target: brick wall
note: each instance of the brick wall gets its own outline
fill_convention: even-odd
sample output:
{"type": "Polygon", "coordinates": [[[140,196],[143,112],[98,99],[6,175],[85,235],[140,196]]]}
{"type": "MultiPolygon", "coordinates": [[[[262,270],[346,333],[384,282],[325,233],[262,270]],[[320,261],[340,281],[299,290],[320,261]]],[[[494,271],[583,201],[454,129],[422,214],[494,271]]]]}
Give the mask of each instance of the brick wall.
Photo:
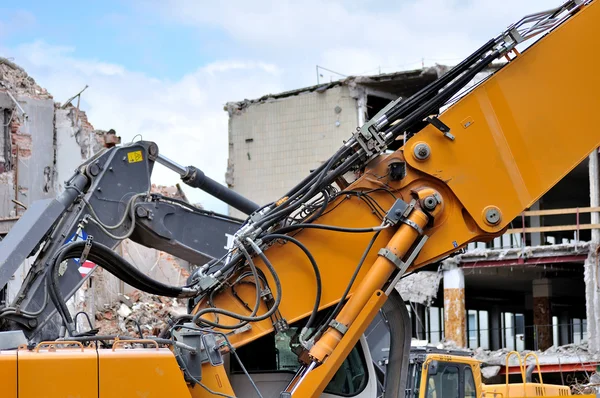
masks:
{"type": "MultiPolygon", "coordinates": [[[[356,129],[358,121],[357,103],[347,86],[336,86],[322,93],[312,92],[266,102],[251,104],[240,110],[230,110],[229,129],[229,161],[228,184],[237,192],[262,205],[277,199],[335,152],[352,133],[356,129]]],[[[230,215],[240,217],[241,213],[230,207],[230,215]]]]}

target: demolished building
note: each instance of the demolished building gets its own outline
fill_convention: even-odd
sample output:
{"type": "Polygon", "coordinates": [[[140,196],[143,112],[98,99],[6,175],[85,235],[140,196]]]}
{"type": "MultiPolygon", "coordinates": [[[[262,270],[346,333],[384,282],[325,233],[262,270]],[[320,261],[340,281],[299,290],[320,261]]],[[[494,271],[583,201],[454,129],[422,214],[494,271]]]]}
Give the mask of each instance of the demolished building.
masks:
{"type": "MultiPolygon", "coordinates": [[[[49,92],[40,86],[19,66],[4,58],[0,58],[0,122],[3,127],[0,142],[0,235],[4,236],[24,212],[27,207],[37,200],[54,197],[64,189],[64,181],[68,180],[83,161],[106,146],[115,144],[119,139],[114,132],[109,133],[96,129],[88,122],[86,114],[70,103],[62,105],[56,102],[49,92]]],[[[11,301],[20,287],[22,279],[26,274],[29,266],[25,263],[0,294],[0,301],[11,301]]]]}
{"type": "MultiPolygon", "coordinates": [[[[79,101],[69,100],[62,104],[56,101],[48,91],[36,83],[24,69],[7,59],[0,57],[0,156],[0,237],[4,237],[29,206],[35,201],[54,197],[65,189],[64,184],[84,161],[103,149],[112,147],[120,143],[120,138],[114,130],[98,130],[89,122],[86,113],[79,108],[79,101]]],[[[134,290],[99,267],[94,274],[82,287],[68,303],[73,313],[84,311],[93,323],[96,312],[102,313],[111,308],[125,295],[137,295],[134,290]]],[[[165,253],[154,250],[126,240],[117,249],[124,258],[155,279],[175,285],[181,285],[189,275],[189,264],[165,253]]],[[[6,286],[0,286],[0,306],[11,303],[17,294],[33,260],[29,257],[12,277],[6,286]]],[[[152,185],[152,192],[187,201],[182,188],[152,185]]],[[[77,320],[78,328],[86,330],[92,327],[82,315],[77,320]]],[[[163,308],[151,307],[159,311],[163,308]]]]}

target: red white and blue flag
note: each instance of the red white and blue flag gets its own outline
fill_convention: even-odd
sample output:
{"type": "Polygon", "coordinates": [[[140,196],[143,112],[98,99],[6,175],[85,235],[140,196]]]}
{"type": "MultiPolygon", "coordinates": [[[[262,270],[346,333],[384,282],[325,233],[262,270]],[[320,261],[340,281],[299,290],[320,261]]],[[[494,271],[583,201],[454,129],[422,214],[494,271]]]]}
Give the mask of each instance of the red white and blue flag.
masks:
{"type": "MultiPolygon", "coordinates": [[[[95,263],[86,260],[83,264],[80,264],[80,259],[72,259],[78,266],[78,270],[82,278],[86,277],[92,270],[95,266],[95,263]]],[[[73,242],[86,241],[89,235],[83,230],[80,227],[65,243],[65,244],[73,242]]]]}

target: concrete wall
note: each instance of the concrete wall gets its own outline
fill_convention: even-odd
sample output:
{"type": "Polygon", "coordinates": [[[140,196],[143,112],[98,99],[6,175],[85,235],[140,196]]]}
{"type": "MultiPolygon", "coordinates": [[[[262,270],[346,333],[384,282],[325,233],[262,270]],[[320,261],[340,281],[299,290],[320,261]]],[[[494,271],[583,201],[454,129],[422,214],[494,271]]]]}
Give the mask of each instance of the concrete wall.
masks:
{"type": "MultiPolygon", "coordinates": [[[[260,103],[252,103],[241,110],[229,105],[229,162],[228,185],[236,191],[262,205],[277,199],[335,152],[351,135],[358,123],[357,102],[347,86],[336,86],[322,93],[312,92],[260,103]],[[340,113],[335,113],[338,106],[340,113]]],[[[230,215],[241,217],[240,211],[230,208],[230,215]]]]}
{"type": "MultiPolygon", "coordinates": [[[[11,140],[10,144],[12,153],[11,167],[0,174],[0,217],[5,218],[22,214],[25,210],[10,200],[15,199],[27,206],[38,200],[55,196],[51,175],[44,171],[53,168],[54,158],[53,144],[54,138],[54,103],[51,99],[17,95],[16,97],[25,113],[27,118],[17,110],[11,109],[13,116],[9,126],[11,140]]],[[[30,265],[30,261],[28,259],[19,269],[8,284],[7,291],[7,302],[11,300],[17,293],[30,265]]],[[[0,95],[8,97],[7,93],[0,93],[0,95]]]]}

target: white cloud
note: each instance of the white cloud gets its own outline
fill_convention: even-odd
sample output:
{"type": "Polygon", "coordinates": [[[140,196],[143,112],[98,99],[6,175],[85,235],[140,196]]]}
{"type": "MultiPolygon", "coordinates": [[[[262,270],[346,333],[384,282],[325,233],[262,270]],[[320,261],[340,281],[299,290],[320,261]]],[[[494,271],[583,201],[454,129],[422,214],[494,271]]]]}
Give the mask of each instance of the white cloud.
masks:
{"type": "Polygon", "coordinates": [[[222,29],[240,48],[253,50],[263,58],[276,63],[289,71],[294,70],[295,81],[304,84],[314,83],[314,65],[318,64],[345,74],[356,74],[369,70],[374,73],[381,67],[384,72],[420,66],[422,59],[430,65],[437,61],[441,63],[455,63],[526,14],[547,9],[561,4],[563,0],[509,0],[500,2],[496,0],[430,0],[387,2],[328,1],[310,0],[300,2],[260,0],[255,1],[233,0],[225,2],[201,2],[193,0],[154,0],[154,8],[163,15],[175,21],[203,29],[207,27],[222,29]]]}
{"type": "MultiPolygon", "coordinates": [[[[82,89],[86,84],[90,87],[83,95],[82,107],[87,112],[89,120],[97,128],[114,128],[126,143],[139,134],[146,140],[155,141],[163,154],[184,165],[194,165],[200,168],[213,179],[224,183],[227,154],[227,114],[222,107],[230,99],[261,96],[266,92],[276,92],[281,90],[277,68],[273,65],[257,61],[219,62],[207,65],[174,81],[165,81],[127,70],[122,66],[91,60],[84,60],[73,57],[73,48],[52,46],[39,41],[8,50],[4,50],[60,102],[65,100],[82,89]]],[[[185,190],[191,199],[203,202],[206,207],[225,212],[226,208],[216,200],[191,188],[185,190]]],[[[165,184],[172,184],[178,181],[178,177],[158,164],[153,174],[153,182],[165,184]]]]}
{"type": "Polygon", "coordinates": [[[212,75],[216,73],[220,73],[235,70],[248,70],[259,69],[267,73],[271,74],[276,75],[280,74],[280,69],[276,65],[262,62],[254,62],[232,61],[216,61],[202,68],[202,70],[212,75]]]}
{"type": "MultiPolygon", "coordinates": [[[[156,141],[164,154],[184,164],[195,164],[217,181],[223,181],[227,157],[227,116],[222,105],[229,101],[259,97],[267,93],[292,89],[316,83],[315,68],[317,64],[344,74],[389,72],[420,67],[420,62],[454,64],[524,15],[559,5],[563,0],[477,0],[407,0],[399,2],[322,0],[307,0],[302,2],[261,0],[253,1],[238,0],[203,2],[192,0],[137,1],[143,12],[150,12],[170,23],[184,24],[198,29],[198,40],[210,40],[211,35],[219,34],[220,51],[229,53],[174,81],[164,80],[129,70],[121,65],[104,62],[100,55],[95,59],[80,59],[75,48],[49,45],[40,41],[23,45],[4,52],[22,66],[61,102],[87,85],[91,86],[83,95],[83,106],[93,124],[99,128],[115,128],[126,142],[139,133],[144,139],[156,141]]],[[[155,172],[157,183],[173,183],[178,179],[158,166],[155,172]]],[[[190,193],[210,207],[221,210],[213,199],[190,193]]]]}

